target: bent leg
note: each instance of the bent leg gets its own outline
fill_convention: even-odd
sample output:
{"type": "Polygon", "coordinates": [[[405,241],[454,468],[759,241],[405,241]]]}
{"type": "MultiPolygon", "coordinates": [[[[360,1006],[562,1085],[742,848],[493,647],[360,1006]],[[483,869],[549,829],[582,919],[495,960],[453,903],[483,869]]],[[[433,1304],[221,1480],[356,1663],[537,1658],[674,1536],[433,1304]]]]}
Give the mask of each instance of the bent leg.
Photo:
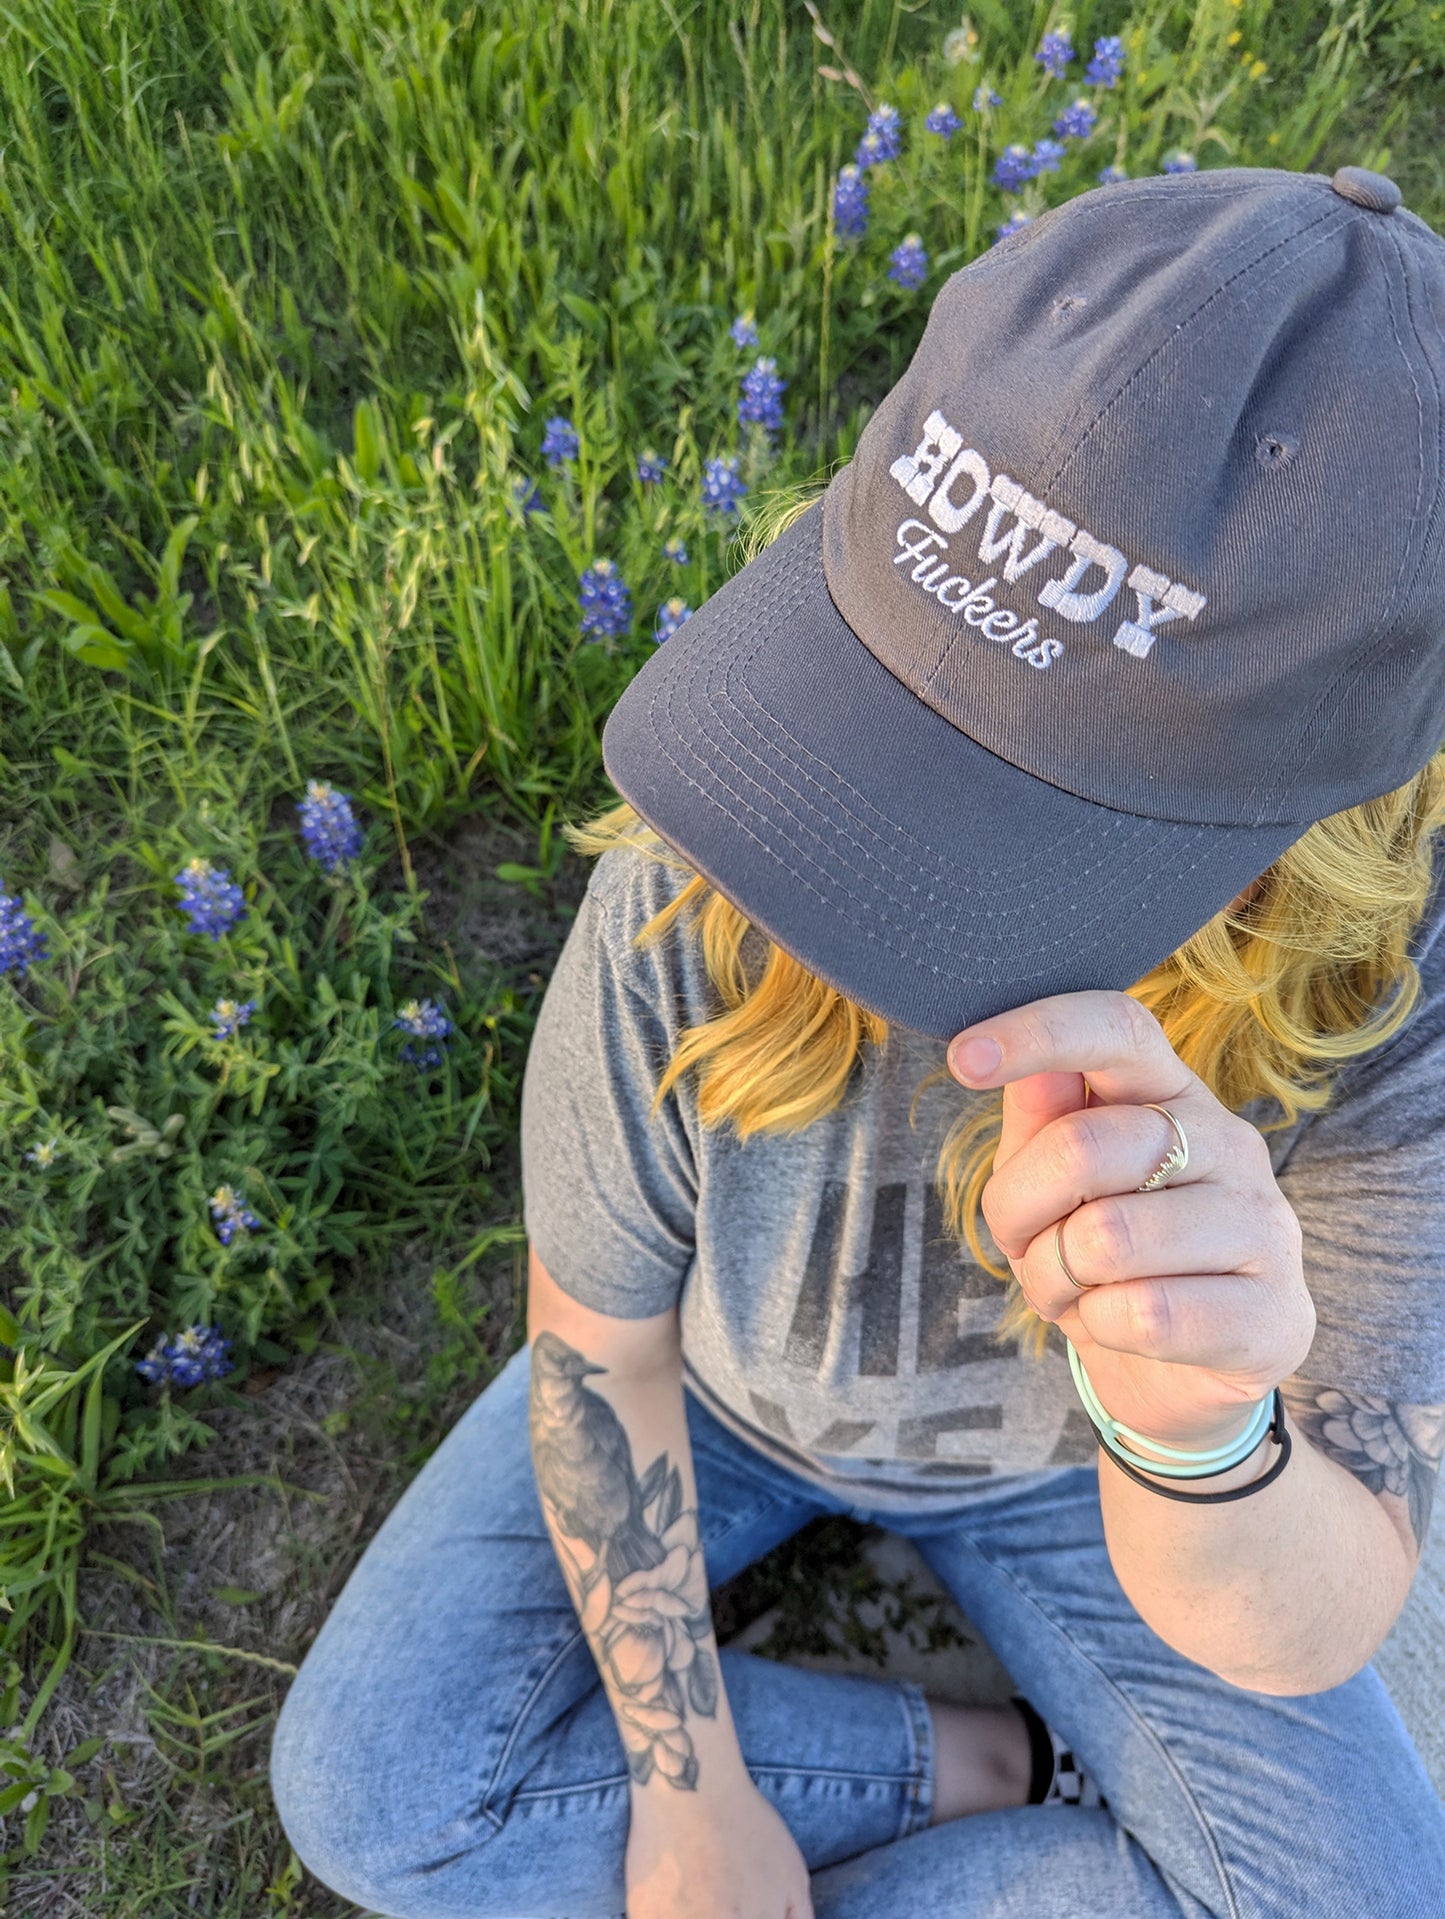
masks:
{"type": "MultiPolygon", "coordinates": [[[[1108,1811],[1026,1808],[965,1820],[908,1843],[917,1858],[934,1860],[940,1898],[928,1908],[951,1919],[998,1919],[1025,1911],[1034,1919],[1074,1919],[1079,1912],[1210,1915],[1225,1919],[1318,1919],[1321,1914],[1368,1914],[1371,1919],[1438,1919],[1445,1876],[1445,1810],[1373,1665],[1333,1689],[1305,1696],[1277,1697],[1237,1688],[1175,1652],[1140,1619],[1112,1571],[1103,1532],[1094,1466],[1066,1470],[994,1501],[982,1496],[946,1531],[904,1526],[1022,1690],[1077,1751],[1108,1799],[1108,1811]],[[1039,1857],[1040,1835],[1052,1840],[1047,1864],[1039,1857]]],[[[844,1896],[844,1871],[836,1903],[821,1898],[819,1919],[870,1919],[877,1910],[858,1883],[844,1896]]]]}
{"type": "MultiPolygon", "coordinates": [[[[624,1908],[622,1866],[630,1807],[625,1752],[559,1569],[534,1486],[527,1421],[529,1353],[524,1347],[471,1406],[386,1519],[336,1602],[284,1703],[272,1751],[272,1786],[286,1831],[309,1870],[348,1898],[399,1919],[610,1919],[624,1908]]],[[[931,1802],[932,1758],[928,1713],[917,1687],[801,1671],[723,1648],[722,1669],[745,1760],[815,1868],[926,1826],[931,1802]]],[[[807,1488],[742,1445],[687,1396],[705,1566],[714,1584],[733,1576],[821,1510],[807,1488]]]]}

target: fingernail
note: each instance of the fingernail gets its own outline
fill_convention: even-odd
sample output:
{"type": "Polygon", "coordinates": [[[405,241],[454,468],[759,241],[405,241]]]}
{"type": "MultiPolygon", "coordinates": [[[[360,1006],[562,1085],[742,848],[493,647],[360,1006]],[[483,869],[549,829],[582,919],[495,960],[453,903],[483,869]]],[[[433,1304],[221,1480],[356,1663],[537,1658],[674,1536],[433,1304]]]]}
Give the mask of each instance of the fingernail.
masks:
{"type": "Polygon", "coordinates": [[[1000,1046],[990,1038],[974,1038],[957,1043],[951,1050],[950,1062],[956,1076],[967,1081],[982,1081],[993,1074],[1001,1062],[1002,1055],[1000,1046]]]}

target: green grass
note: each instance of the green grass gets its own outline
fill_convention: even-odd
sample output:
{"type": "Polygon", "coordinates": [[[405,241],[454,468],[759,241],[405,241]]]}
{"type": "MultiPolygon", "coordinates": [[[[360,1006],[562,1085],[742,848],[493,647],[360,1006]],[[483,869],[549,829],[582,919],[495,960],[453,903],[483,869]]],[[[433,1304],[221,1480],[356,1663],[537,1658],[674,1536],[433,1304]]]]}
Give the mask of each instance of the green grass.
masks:
{"type": "MultiPolygon", "coordinates": [[[[52,947],[22,986],[5,977],[1,1118],[4,1455],[18,1470],[0,1561],[21,1738],[0,1740],[0,1772],[37,1799],[5,1836],[24,1912],[332,1915],[345,1909],[297,1874],[265,1801],[264,1742],[283,1677],[238,1657],[176,1648],[148,1707],[168,1789],[129,1804],[104,1752],[66,1771],[44,1681],[67,1656],[66,1711],[126,1653],[81,1632],[80,1571],[151,1469],[239,1415],[242,1385],[386,1319],[399,1288],[418,1292],[426,1328],[402,1361],[376,1361],[357,1415],[397,1486],[519,1333],[515,1312],[486,1313],[490,1249],[516,1241],[515,1095],[539,984],[453,949],[417,875],[444,873],[461,824],[481,815],[520,834],[501,879],[565,911],[556,823],[609,797],[597,746],[606,712],[651,648],[655,608],[675,593],[697,606],[739,561],[734,526],[706,516],[698,488],[708,458],[736,455],[750,504],[833,471],[911,355],[942,279],[987,246],[1012,204],[987,177],[1003,144],[1039,138],[1079,84],[1045,80],[1031,53],[1058,10],[980,0],[964,35],[955,8],[880,0],[810,11],[784,0],[517,0],[507,9],[443,0],[0,0],[0,889],[23,896],[52,947]],[[445,989],[462,1025],[443,1080],[394,1119],[374,1062],[394,995],[445,989]],[[287,1245],[249,1291],[193,1222],[229,1151],[268,1180],[287,1245]],[[317,890],[295,850],[293,801],[310,775],[351,791],[370,829],[361,907],[317,890]],[[245,1071],[182,1041],[231,978],[293,1008],[257,1054],[292,1090],[247,1118],[245,1071]],[[218,1316],[238,1341],[235,1380],[159,1401],[136,1384],[134,1350],[183,1312],[218,1316]],[[184,938],[167,877],[191,850],[231,859],[251,901],[249,934],[213,953],[184,938]],[[904,155],[873,173],[869,235],[841,242],[831,224],[831,186],[880,100],[904,114],[904,155]],[[727,329],[746,310],[787,383],[787,426],[774,446],[735,422],[742,354],[727,329]],[[577,575],[606,556],[633,591],[632,631],[597,645],[578,632],[577,575]],[[142,1129],[140,1158],[112,1162],[101,1147],[107,1105],[186,1117],[174,1161],[142,1129]],[[64,1202],[30,1196],[22,1157],[43,1124],[78,1143],[64,1202]],[[931,255],[927,285],[908,294],[884,277],[890,249],[913,230],[931,255]],[[560,412],[578,427],[578,461],[554,473],[540,459],[543,421],[560,412]],[[84,1857],[62,1859],[37,1830],[47,1796],[84,1857]],[[939,98],[965,120],[948,147],[920,130],[939,98]],[[643,488],[632,462],[648,446],[670,462],[662,485],[643,488]],[[969,107],[981,79],[1005,101],[987,118],[969,107]],[[514,489],[535,480],[545,510],[524,515],[514,489]],[[98,1303],[84,1279],[103,1267],[113,1291],[98,1303]]],[[[1150,173],[1173,148],[1217,164],[1388,168],[1417,212],[1445,228],[1445,10],[1427,0],[1102,1],[1069,12],[1076,47],[1118,31],[1130,61],[1092,139],[1022,197],[1031,212],[1090,187],[1105,161],[1150,173]]],[[[165,1602],[164,1558],[151,1583],[151,1636],[186,1640],[194,1623],[165,1602]]]]}

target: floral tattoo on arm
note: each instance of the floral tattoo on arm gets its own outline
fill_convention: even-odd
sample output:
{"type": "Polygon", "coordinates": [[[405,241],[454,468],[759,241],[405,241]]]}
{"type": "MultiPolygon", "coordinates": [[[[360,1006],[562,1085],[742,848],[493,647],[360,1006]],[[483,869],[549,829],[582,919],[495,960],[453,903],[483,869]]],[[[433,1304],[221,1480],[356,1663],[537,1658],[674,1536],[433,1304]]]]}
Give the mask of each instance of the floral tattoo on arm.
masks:
{"type": "Polygon", "coordinates": [[[1299,1428],[1325,1455],[1355,1475],[1373,1493],[1388,1492],[1404,1501],[1418,1553],[1426,1537],[1445,1440],[1445,1406],[1398,1402],[1295,1379],[1280,1389],[1299,1428]]]}
{"type": "Polygon", "coordinates": [[[546,1329],[532,1341],[529,1420],[535,1476],[572,1598],[616,1711],[632,1778],[641,1785],[656,1771],[676,1789],[695,1790],[699,1765],[688,1727],[689,1713],[715,1718],[720,1697],[716,1652],[704,1643],[713,1634],[696,1507],[683,1507],[681,1472],[663,1451],[639,1477],[625,1429],[611,1405],[585,1383],[588,1376],[607,1371],[546,1329]]]}

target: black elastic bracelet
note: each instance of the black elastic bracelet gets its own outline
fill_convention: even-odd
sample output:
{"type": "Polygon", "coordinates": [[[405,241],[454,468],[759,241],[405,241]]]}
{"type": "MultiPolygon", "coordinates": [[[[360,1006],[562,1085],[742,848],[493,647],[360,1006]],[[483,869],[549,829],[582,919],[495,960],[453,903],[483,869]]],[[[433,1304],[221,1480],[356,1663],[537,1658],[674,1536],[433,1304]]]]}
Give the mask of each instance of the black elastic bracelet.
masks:
{"type": "MultiPolygon", "coordinates": [[[[1218,1503],[1240,1499],[1261,1489],[1277,1479],[1288,1461],[1292,1448],[1285,1421],[1281,1391],[1275,1387],[1273,1415],[1266,1434],[1274,1438],[1280,1449],[1279,1457],[1264,1476],[1246,1485],[1232,1490],[1205,1494],[1180,1493],[1146,1477],[1125,1462],[1106,1444],[1101,1429],[1091,1420],[1100,1447],[1128,1477],[1164,1496],[1191,1504],[1218,1503]]],[[[1227,1467],[1208,1474],[1195,1475],[1200,1478],[1215,1476],[1235,1468],[1227,1467]]]]}

